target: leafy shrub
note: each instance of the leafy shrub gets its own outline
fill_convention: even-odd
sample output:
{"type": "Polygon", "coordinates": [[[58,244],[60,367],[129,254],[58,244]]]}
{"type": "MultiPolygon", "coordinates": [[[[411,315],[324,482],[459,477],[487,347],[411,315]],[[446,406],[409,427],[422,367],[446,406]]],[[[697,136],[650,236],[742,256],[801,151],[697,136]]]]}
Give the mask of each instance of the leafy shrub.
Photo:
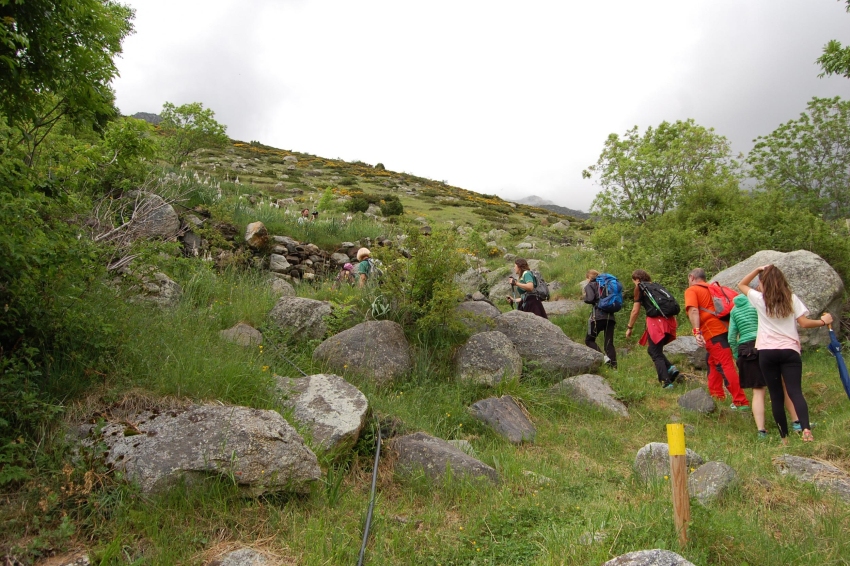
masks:
{"type": "Polygon", "coordinates": [[[361,196],[354,197],[346,203],[346,209],[350,212],[366,212],[368,209],[370,204],[366,199],[361,196]]]}
{"type": "Polygon", "coordinates": [[[402,204],[398,197],[394,195],[391,195],[384,198],[379,205],[383,216],[398,216],[404,213],[404,209],[402,204]]]}
{"type": "Polygon", "coordinates": [[[418,342],[428,344],[436,348],[451,346],[466,336],[467,331],[454,315],[454,310],[463,294],[453,279],[466,268],[464,260],[457,250],[458,246],[454,232],[441,230],[430,237],[422,236],[418,230],[409,230],[405,244],[411,255],[411,259],[406,259],[395,249],[379,248],[380,258],[385,264],[383,283],[379,291],[389,299],[393,308],[388,316],[401,324],[409,336],[415,337],[418,342]]]}

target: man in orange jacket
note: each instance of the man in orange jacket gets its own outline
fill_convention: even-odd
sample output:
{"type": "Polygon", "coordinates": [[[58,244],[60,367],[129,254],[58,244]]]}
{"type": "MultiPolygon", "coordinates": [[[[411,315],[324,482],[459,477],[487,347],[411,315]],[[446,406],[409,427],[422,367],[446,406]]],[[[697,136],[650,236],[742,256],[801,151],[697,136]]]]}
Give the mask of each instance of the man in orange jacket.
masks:
{"type": "Polygon", "coordinates": [[[722,400],[727,397],[723,389],[725,376],[726,386],[733,398],[732,410],[750,411],[748,399],[740,387],[739,378],[728,341],[728,328],[721,320],[709,312],[714,310],[714,303],[706,281],[706,275],[704,269],[698,268],[691,271],[688,276],[689,288],[685,290],[685,308],[698,344],[705,347],[708,354],[708,389],[712,397],[722,400]]]}

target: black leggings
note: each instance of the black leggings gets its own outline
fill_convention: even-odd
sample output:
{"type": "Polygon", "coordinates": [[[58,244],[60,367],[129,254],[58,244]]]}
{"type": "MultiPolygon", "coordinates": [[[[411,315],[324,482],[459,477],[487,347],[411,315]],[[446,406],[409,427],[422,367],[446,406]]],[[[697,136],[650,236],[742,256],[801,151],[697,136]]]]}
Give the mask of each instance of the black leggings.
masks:
{"type": "Polygon", "coordinates": [[[614,344],[614,331],[615,321],[610,319],[602,320],[589,319],[588,324],[588,330],[585,340],[585,344],[596,351],[600,351],[599,347],[596,342],[599,333],[604,333],[604,345],[605,353],[611,361],[610,363],[613,367],[617,366],[616,350],[614,344]]]}
{"type": "Polygon", "coordinates": [[[759,354],[759,364],[768,387],[770,393],[773,416],[780,430],[781,437],[785,438],[788,433],[788,425],[784,405],[783,381],[787,392],[797,413],[801,426],[804,430],[810,428],[808,405],[803,395],[801,383],[802,375],[802,361],[799,353],[789,349],[760,349],[759,354]]]}
{"type": "Polygon", "coordinates": [[[663,352],[664,346],[668,342],[664,340],[660,343],[655,343],[650,336],[647,336],[648,342],[647,352],[653,361],[655,366],[659,382],[664,383],[670,382],[669,372],[668,370],[672,365],[663,352]]]}

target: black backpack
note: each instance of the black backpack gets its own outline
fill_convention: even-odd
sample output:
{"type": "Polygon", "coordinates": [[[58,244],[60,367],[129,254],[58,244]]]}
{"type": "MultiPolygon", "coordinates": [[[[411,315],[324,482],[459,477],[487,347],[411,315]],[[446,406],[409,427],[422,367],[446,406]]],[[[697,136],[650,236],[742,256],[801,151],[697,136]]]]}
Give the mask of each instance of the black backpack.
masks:
{"type": "Polygon", "coordinates": [[[642,282],[638,284],[643,296],[641,301],[646,311],[647,317],[674,317],[680,313],[680,306],[672,295],[660,284],[651,282],[642,282]]]}
{"type": "Polygon", "coordinates": [[[542,301],[547,301],[550,299],[550,295],[549,288],[547,283],[542,276],[539,271],[535,270],[530,270],[534,278],[534,288],[532,292],[542,301]]]}

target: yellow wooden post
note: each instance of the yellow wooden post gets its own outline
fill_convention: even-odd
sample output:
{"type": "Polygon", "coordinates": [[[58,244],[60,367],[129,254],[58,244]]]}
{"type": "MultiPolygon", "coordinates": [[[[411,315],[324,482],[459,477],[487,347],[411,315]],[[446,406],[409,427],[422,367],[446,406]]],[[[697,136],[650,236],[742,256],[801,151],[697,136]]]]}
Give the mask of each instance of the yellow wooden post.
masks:
{"type": "Polygon", "coordinates": [[[673,502],[674,523],[678,535],[680,546],[687,545],[687,528],[690,521],[690,503],[689,498],[684,425],[680,423],[667,424],[668,443],[670,459],[672,496],[673,502]]]}

